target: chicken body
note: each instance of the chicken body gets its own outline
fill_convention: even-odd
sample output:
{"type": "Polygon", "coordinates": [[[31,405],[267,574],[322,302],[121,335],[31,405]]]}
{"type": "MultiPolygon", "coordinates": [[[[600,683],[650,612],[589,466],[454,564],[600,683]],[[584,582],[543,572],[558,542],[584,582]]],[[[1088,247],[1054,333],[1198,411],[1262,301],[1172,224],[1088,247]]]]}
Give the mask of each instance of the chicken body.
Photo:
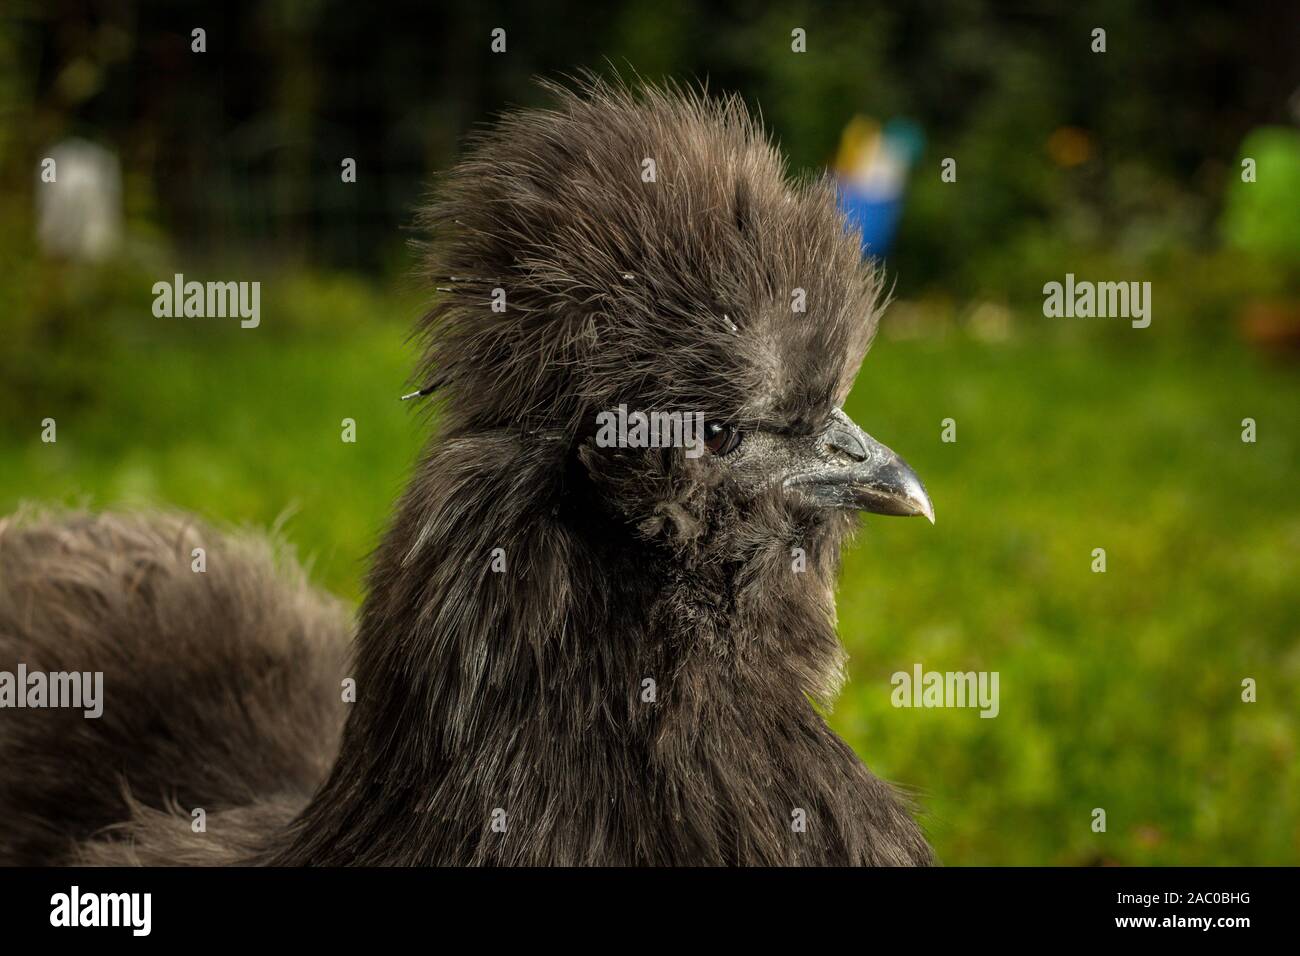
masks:
{"type": "Polygon", "coordinates": [[[353,625],[344,605],[310,586],[294,560],[264,537],[221,534],[191,518],[175,515],[31,514],[0,520],[0,673],[102,674],[101,715],[87,718],[83,707],[5,707],[0,710],[0,865],[45,865],[74,862],[179,864],[237,862],[301,810],[334,761],[344,710],[341,687],[353,625]],[[204,570],[196,572],[196,549],[202,549],[204,570]]]}

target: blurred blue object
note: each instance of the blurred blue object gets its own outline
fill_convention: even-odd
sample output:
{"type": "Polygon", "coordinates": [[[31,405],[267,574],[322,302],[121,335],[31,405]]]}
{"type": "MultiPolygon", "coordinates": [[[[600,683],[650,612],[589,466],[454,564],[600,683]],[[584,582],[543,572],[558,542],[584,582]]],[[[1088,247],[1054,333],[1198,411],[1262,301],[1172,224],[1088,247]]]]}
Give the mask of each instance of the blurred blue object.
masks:
{"type": "Polygon", "coordinates": [[[908,171],[922,151],[924,138],[919,126],[909,120],[893,120],[882,129],[872,120],[858,115],[846,126],[835,164],[839,205],[853,227],[860,230],[863,254],[880,258],[889,251],[901,214],[908,171]]]}
{"type": "Polygon", "coordinates": [[[878,196],[863,195],[840,183],[840,208],[849,219],[849,225],[862,230],[862,254],[879,257],[887,254],[898,225],[898,216],[902,211],[902,195],[889,199],[882,199],[878,196]]]}
{"type": "Polygon", "coordinates": [[[838,205],[847,217],[851,226],[861,231],[861,242],[864,255],[881,257],[888,253],[902,209],[902,194],[889,198],[883,198],[857,192],[851,184],[841,183],[838,192],[838,205]]]}

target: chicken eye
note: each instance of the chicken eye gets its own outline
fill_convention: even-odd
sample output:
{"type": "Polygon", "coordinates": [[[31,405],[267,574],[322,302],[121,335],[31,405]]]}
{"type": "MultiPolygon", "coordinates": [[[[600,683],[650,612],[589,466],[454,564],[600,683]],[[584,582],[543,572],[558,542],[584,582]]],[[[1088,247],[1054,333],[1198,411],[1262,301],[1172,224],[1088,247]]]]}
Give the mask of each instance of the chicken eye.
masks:
{"type": "Polygon", "coordinates": [[[721,457],[730,454],[740,445],[742,436],[740,432],[730,425],[713,422],[708,422],[704,428],[705,446],[711,454],[721,457]]]}

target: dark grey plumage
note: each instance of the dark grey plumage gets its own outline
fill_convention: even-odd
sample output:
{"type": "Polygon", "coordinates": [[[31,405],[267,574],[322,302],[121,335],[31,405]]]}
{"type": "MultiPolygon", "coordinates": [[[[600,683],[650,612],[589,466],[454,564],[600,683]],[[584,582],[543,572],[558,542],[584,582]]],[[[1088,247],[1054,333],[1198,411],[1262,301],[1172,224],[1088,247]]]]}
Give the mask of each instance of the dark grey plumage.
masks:
{"type": "Polygon", "coordinates": [[[105,842],[89,842],[101,829],[119,824],[139,828],[144,862],[201,863],[247,855],[255,846],[240,841],[264,831],[224,826],[223,820],[249,816],[248,806],[287,823],[326,773],[334,757],[343,713],[339,683],[353,626],[341,604],[308,585],[300,568],[268,538],[219,534],[191,518],[165,514],[142,516],[33,513],[0,520],[0,670],[89,671],[103,671],[103,716],[87,720],[79,709],[2,709],[0,722],[0,865],[25,865],[92,860],[131,862],[135,854],[114,830],[105,842]],[[209,840],[191,832],[191,811],[199,807],[213,814],[209,840]],[[193,548],[207,550],[207,573],[191,571],[193,548]],[[163,812],[171,802],[181,815],[163,812]]]}
{"type": "Polygon", "coordinates": [[[879,287],[823,182],[790,183],[777,154],[738,100],[589,83],[576,93],[553,87],[554,107],[511,114],[479,136],[429,208],[428,274],[444,288],[423,324],[422,382],[434,387],[438,426],[373,562],[349,671],[337,656],[347,625],[335,606],[257,544],[163,518],[35,518],[0,531],[0,667],[49,661],[110,671],[105,721],[0,714],[0,763],[25,769],[0,784],[0,862],[58,860],[304,864],[928,864],[931,850],[893,790],[872,775],[815,711],[838,691],[844,655],[834,632],[833,575],[855,515],[790,494],[770,475],[841,405],[875,328],[879,287]],[[689,459],[681,449],[601,449],[593,438],[596,413],[617,407],[703,412],[746,436],[736,454],[689,459]],[[340,678],[355,675],[359,695],[336,736],[340,678]],[[209,547],[209,574],[189,573],[191,541],[209,547]],[[192,833],[188,807],[208,809],[207,833],[192,833]],[[793,289],[806,290],[807,313],[791,313],[793,289]],[[807,572],[792,572],[792,548],[807,552],[807,572]],[[505,289],[507,311],[490,309],[493,289],[505,289]],[[806,833],[790,826],[796,808],[807,812],[806,833]],[[642,181],[645,158],[655,160],[656,181],[642,181]],[[491,570],[496,548],[504,551],[505,573],[491,570]],[[656,701],[643,700],[644,680],[656,682],[656,701]]]}

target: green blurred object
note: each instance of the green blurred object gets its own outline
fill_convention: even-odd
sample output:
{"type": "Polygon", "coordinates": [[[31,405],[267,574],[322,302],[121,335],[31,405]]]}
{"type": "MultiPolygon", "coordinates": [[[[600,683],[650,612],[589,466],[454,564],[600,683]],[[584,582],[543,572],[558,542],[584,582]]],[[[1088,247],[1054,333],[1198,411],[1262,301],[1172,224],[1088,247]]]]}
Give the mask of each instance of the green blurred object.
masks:
{"type": "Polygon", "coordinates": [[[1300,131],[1281,127],[1260,127],[1246,137],[1226,191],[1221,226],[1224,239],[1229,246],[1246,253],[1273,258],[1292,266],[1300,266],[1300,131]],[[1242,162],[1249,158],[1255,161],[1255,182],[1242,181],[1242,162]]]}

